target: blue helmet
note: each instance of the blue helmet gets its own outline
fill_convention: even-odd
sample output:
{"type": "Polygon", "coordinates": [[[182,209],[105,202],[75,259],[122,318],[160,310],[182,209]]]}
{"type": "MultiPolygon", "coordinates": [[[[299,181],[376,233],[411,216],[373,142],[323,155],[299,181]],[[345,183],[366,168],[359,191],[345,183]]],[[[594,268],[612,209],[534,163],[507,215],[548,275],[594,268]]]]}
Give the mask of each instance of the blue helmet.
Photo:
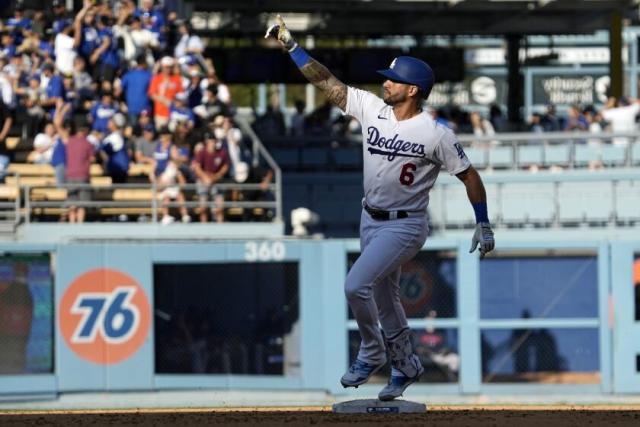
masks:
{"type": "Polygon", "coordinates": [[[420,59],[408,56],[399,56],[393,60],[388,70],[378,70],[378,73],[391,80],[418,86],[423,93],[424,98],[427,98],[434,84],[435,78],[433,71],[429,65],[420,59]]]}

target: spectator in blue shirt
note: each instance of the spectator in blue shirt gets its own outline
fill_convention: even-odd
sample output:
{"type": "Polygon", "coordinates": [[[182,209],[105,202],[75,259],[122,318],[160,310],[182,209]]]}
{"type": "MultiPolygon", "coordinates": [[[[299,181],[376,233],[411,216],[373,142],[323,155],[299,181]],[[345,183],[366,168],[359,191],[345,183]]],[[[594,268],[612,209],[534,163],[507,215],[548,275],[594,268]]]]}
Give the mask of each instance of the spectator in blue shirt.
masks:
{"type": "Polygon", "coordinates": [[[176,95],[174,101],[171,105],[169,111],[169,128],[173,131],[178,123],[184,123],[189,131],[193,129],[195,122],[195,116],[192,110],[187,106],[188,96],[186,92],[181,92],[176,95]]]}
{"type": "Polygon", "coordinates": [[[121,81],[121,90],[127,105],[130,123],[136,123],[141,112],[145,110],[150,110],[151,106],[150,100],[148,94],[148,90],[152,75],[147,66],[145,57],[142,55],[137,58],[137,67],[125,73],[121,81]]]}
{"type": "Polygon", "coordinates": [[[42,69],[42,73],[48,81],[45,91],[45,99],[41,101],[41,106],[48,110],[50,117],[53,118],[55,114],[57,100],[65,101],[65,95],[63,79],[58,74],[54,74],[54,66],[50,63],[45,63],[42,69]]]}
{"type": "Polygon", "coordinates": [[[106,81],[113,82],[115,75],[120,63],[117,47],[110,24],[110,18],[106,16],[99,16],[97,20],[98,36],[98,42],[99,46],[93,53],[90,58],[90,63],[94,66],[93,75],[95,81],[106,81]]]}
{"type": "Polygon", "coordinates": [[[0,40],[1,45],[0,52],[7,58],[12,58],[16,53],[16,46],[14,36],[11,32],[7,31],[3,31],[0,40]]]}
{"type": "Polygon", "coordinates": [[[118,112],[118,106],[114,103],[112,93],[109,91],[102,91],[101,100],[92,107],[90,111],[90,115],[92,122],[92,130],[99,132],[104,135],[109,132],[108,125],[109,120],[118,112]]]}
{"type": "Polygon", "coordinates": [[[6,23],[6,27],[23,30],[31,30],[31,19],[24,17],[24,6],[21,4],[16,4],[14,11],[14,17],[8,18],[6,23]]]}
{"type": "MultiPolygon", "coordinates": [[[[80,44],[78,48],[78,53],[85,59],[86,63],[90,63],[90,59],[95,50],[99,47],[99,39],[98,32],[95,27],[95,11],[92,9],[82,8],[75,19],[81,22],[80,38],[80,44]]],[[[87,67],[88,72],[91,74],[93,67],[87,67]]]]}
{"type": "Polygon", "coordinates": [[[149,30],[156,35],[161,48],[164,49],[167,41],[166,34],[166,17],[164,11],[161,7],[155,7],[153,4],[153,0],[141,0],[141,6],[134,11],[134,16],[139,17],[141,20],[143,27],[149,30]]]}
{"type": "Polygon", "coordinates": [[[23,5],[18,3],[14,9],[14,17],[7,19],[6,23],[6,27],[12,30],[15,37],[16,44],[20,44],[24,37],[22,32],[26,30],[30,31],[32,26],[30,19],[24,16],[24,9],[23,5]]]}

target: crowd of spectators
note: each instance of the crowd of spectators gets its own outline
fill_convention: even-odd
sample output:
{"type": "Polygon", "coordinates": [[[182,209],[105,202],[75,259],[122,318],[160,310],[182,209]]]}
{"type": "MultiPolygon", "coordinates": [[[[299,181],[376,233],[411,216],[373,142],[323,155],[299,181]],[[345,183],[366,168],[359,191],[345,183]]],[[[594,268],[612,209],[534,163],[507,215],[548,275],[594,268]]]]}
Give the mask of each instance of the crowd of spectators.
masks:
{"type": "Polygon", "coordinates": [[[176,220],[170,215],[169,202],[176,200],[183,223],[191,220],[182,189],[183,184],[196,184],[200,206],[197,213],[200,221],[208,221],[208,210],[215,221],[223,221],[221,193],[216,192],[214,184],[220,182],[244,182],[257,176],[266,189],[272,172],[251,170],[252,162],[242,134],[233,122],[234,108],[228,87],[219,80],[213,63],[203,57],[204,43],[171,8],[154,4],[154,0],[123,0],[117,1],[85,0],[81,9],[75,13],[66,9],[64,0],[53,0],[49,10],[26,10],[19,1],[8,13],[14,15],[0,23],[0,170],[3,174],[12,158],[6,146],[6,138],[15,121],[21,124],[22,140],[33,141],[33,150],[25,160],[35,163],[50,164],[54,167],[57,184],[76,184],[78,189],[69,188],[69,221],[82,222],[86,216],[81,204],[74,206],[74,200],[87,201],[90,195],[83,184],[89,183],[91,163],[98,162],[114,184],[126,183],[130,180],[129,169],[132,164],[145,165],[150,170],[149,179],[157,184],[163,203],[163,225],[176,220]],[[208,205],[208,195],[214,195],[215,205],[208,205]]]}

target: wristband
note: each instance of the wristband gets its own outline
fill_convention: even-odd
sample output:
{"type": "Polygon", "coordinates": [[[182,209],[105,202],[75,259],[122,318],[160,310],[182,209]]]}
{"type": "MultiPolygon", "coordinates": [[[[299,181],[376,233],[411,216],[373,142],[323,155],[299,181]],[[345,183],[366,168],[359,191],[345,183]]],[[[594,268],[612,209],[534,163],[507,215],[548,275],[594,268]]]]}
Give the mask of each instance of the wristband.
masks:
{"type": "Polygon", "coordinates": [[[475,213],[476,221],[476,223],[486,222],[487,224],[489,221],[488,216],[487,203],[485,202],[480,202],[476,203],[472,203],[473,208],[475,213]]]}
{"type": "Polygon", "coordinates": [[[290,51],[290,56],[299,69],[301,68],[309,62],[311,58],[308,54],[303,48],[297,45],[290,51]]]}

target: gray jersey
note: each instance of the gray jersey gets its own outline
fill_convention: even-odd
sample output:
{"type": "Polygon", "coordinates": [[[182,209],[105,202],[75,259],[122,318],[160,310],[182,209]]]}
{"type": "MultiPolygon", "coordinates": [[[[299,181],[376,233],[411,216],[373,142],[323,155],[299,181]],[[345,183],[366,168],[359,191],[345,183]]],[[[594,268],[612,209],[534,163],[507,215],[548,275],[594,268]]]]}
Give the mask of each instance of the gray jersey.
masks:
{"type": "Polygon", "coordinates": [[[389,210],[426,211],[430,191],[442,166],[452,175],[463,171],[470,167],[470,163],[456,137],[450,129],[435,122],[428,113],[423,112],[409,119],[400,121],[396,120],[391,106],[385,104],[383,100],[369,92],[348,86],[346,113],[356,118],[361,123],[363,138],[364,179],[364,201],[373,208],[389,210]]]}

